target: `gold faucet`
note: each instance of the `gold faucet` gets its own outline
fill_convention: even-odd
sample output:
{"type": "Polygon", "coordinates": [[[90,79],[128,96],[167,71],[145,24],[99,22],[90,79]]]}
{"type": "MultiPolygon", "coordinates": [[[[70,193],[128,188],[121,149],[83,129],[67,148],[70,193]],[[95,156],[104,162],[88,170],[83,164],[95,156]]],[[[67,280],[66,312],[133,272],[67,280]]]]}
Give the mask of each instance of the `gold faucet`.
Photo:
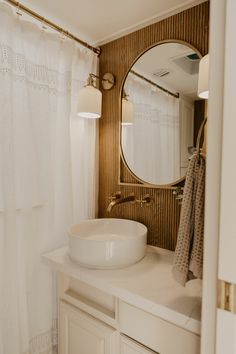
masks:
{"type": "Polygon", "coordinates": [[[143,207],[143,205],[149,206],[150,204],[151,206],[152,201],[153,201],[150,195],[148,194],[147,194],[143,196],[142,195],[140,199],[136,199],[136,202],[140,203],[141,207],[143,207]]]}
{"type": "Polygon", "coordinates": [[[131,194],[125,197],[121,197],[121,192],[116,192],[111,198],[110,197],[111,201],[108,206],[107,211],[107,212],[111,212],[112,210],[115,205],[124,203],[129,202],[136,202],[136,198],[134,194],[131,194]]]}

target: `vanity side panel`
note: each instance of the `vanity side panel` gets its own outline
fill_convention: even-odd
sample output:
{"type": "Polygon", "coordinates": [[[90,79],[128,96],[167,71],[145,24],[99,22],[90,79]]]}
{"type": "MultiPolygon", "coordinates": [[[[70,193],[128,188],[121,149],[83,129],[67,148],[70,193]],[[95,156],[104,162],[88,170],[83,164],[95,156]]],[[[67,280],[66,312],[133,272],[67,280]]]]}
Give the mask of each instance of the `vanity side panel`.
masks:
{"type": "MultiPolygon", "coordinates": [[[[144,223],[148,228],[148,244],[172,250],[175,250],[180,213],[180,205],[173,195],[172,190],[156,188],[149,188],[125,185],[119,185],[119,154],[120,144],[119,140],[120,118],[120,94],[123,82],[127,72],[136,58],[143,52],[160,41],[171,40],[180,40],[188,42],[196,48],[204,56],[208,51],[209,2],[208,1],[149,26],[106,44],[101,47],[102,51],[100,58],[100,76],[107,72],[112,72],[116,77],[116,84],[114,88],[108,91],[103,91],[103,115],[99,122],[99,217],[113,217],[131,219],[144,223]],[[138,199],[143,195],[148,193],[153,197],[155,201],[153,205],[141,208],[139,204],[124,204],[116,206],[110,214],[106,210],[109,203],[109,196],[119,190],[126,196],[130,193],[134,192],[138,199]]],[[[136,183],[126,167],[122,166],[122,176],[125,181],[132,183],[136,183]]]]}

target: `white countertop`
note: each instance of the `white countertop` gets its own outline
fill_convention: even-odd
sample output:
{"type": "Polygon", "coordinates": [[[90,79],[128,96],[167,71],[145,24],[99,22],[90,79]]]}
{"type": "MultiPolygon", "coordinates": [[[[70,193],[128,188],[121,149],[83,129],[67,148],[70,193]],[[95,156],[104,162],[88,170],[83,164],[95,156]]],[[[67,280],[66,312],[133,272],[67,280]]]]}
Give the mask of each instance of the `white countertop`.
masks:
{"type": "Polygon", "coordinates": [[[46,263],[56,270],[64,273],[97,288],[141,309],[159,317],[196,334],[200,334],[201,302],[201,280],[195,280],[188,283],[184,288],[172,279],[171,269],[173,258],[173,252],[156,247],[148,246],[147,255],[139,262],[126,268],[114,270],[98,270],[85,268],[76,264],[70,260],[67,247],[61,248],[42,256],[44,263],[46,263]]]}

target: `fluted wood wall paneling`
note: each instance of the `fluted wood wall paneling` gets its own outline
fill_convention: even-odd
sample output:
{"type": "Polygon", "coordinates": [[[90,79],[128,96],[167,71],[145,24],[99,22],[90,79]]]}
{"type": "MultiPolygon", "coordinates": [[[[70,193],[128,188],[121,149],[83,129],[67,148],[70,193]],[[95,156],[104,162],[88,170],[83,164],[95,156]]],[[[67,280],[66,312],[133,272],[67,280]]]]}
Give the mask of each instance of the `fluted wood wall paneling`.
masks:
{"type": "MultiPolygon", "coordinates": [[[[113,217],[131,219],[144,223],[148,228],[148,244],[172,250],[174,250],[176,244],[180,213],[180,206],[173,194],[173,190],[160,188],[150,188],[127,185],[119,185],[118,181],[119,177],[119,150],[120,98],[123,81],[128,71],[137,57],[149,48],[161,41],[170,40],[179,40],[187,42],[197,49],[203,56],[208,52],[209,2],[207,1],[196,6],[156,23],[106,44],[101,47],[102,51],[100,58],[100,76],[107,72],[112,72],[116,77],[116,85],[111,91],[103,91],[103,115],[99,122],[99,217],[113,217]],[[133,204],[128,203],[115,206],[110,214],[106,211],[111,194],[120,190],[125,196],[133,192],[138,198],[148,193],[153,197],[154,202],[151,206],[141,207],[139,203],[133,204]]],[[[138,183],[130,174],[125,165],[121,165],[121,172],[128,182],[138,183]]]]}

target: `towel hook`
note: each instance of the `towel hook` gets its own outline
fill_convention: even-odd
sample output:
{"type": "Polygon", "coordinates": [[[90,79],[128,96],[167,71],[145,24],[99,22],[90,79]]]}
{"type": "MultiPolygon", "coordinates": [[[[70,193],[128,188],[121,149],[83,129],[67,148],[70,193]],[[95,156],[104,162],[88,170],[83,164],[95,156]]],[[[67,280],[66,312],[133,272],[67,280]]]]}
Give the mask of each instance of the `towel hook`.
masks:
{"type": "Polygon", "coordinates": [[[202,134],[204,134],[204,128],[207,121],[207,117],[206,116],[201,124],[198,134],[197,138],[196,147],[197,152],[199,156],[200,159],[201,148],[200,145],[202,134]]]}

